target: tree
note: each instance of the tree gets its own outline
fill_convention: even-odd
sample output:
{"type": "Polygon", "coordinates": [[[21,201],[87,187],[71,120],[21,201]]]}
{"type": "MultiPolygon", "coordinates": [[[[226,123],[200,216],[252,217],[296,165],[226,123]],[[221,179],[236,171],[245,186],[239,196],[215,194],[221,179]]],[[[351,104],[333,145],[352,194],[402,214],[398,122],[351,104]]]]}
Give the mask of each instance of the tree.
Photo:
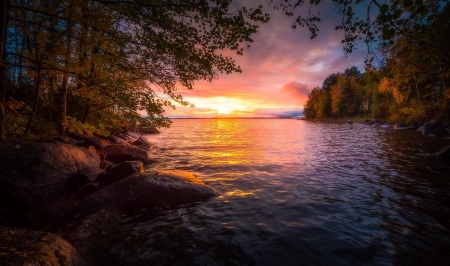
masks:
{"type": "Polygon", "coordinates": [[[154,127],[169,126],[169,120],[163,116],[164,108],[174,108],[174,102],[184,105],[188,105],[176,91],[182,87],[192,90],[195,80],[213,80],[221,73],[241,72],[231,57],[222,55],[221,50],[231,50],[242,56],[245,47],[252,42],[251,35],[257,31],[257,22],[268,22],[269,16],[261,12],[261,6],[251,9],[229,10],[231,1],[183,0],[162,1],[146,0],[83,0],[25,1],[9,0],[7,4],[9,23],[6,39],[11,46],[19,49],[6,49],[6,63],[10,85],[7,89],[7,102],[19,101],[24,105],[15,109],[17,118],[8,130],[16,134],[42,131],[44,126],[48,128],[48,132],[70,130],[104,133],[104,124],[123,129],[149,126],[154,127]],[[149,116],[143,117],[144,112],[149,116]]]}

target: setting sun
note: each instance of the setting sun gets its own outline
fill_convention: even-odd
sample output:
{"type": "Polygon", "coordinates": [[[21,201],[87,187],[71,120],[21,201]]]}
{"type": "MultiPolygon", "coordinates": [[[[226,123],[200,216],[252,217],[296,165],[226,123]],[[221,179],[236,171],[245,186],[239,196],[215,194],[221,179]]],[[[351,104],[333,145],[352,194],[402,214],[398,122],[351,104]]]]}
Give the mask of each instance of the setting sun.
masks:
{"type": "Polygon", "coordinates": [[[219,115],[220,114],[231,114],[233,111],[233,109],[225,107],[218,107],[220,108],[216,108],[216,109],[219,115]]]}

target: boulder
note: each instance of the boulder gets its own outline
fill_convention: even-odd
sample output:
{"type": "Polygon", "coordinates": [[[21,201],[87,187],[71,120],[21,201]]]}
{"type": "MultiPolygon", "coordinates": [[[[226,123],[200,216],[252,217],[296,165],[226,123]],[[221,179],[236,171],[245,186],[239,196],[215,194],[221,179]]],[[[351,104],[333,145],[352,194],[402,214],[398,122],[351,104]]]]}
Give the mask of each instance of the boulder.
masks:
{"type": "Polygon", "coordinates": [[[55,266],[59,265],[74,266],[82,266],[87,265],[72,245],[60,237],[50,233],[0,226],[0,237],[1,241],[0,252],[0,257],[1,265],[44,265],[55,266]]]}
{"type": "Polygon", "coordinates": [[[104,148],[104,144],[102,140],[99,138],[94,136],[90,137],[81,135],[76,133],[69,133],[69,136],[74,139],[79,141],[83,141],[83,145],[82,146],[86,147],[91,146],[95,147],[97,149],[102,149],[104,148]]]}
{"type": "Polygon", "coordinates": [[[103,160],[100,165],[101,169],[107,169],[105,170],[112,168],[114,166],[114,162],[113,164],[112,162],[107,160],[103,160]]]}
{"type": "Polygon", "coordinates": [[[60,144],[25,142],[0,143],[0,202],[10,206],[15,206],[28,209],[41,204],[60,197],[67,196],[67,192],[75,185],[82,185],[94,180],[100,171],[100,158],[95,154],[84,148],[65,144],[60,144]]]}
{"type": "Polygon", "coordinates": [[[138,146],[143,144],[147,144],[151,145],[150,144],[145,138],[141,137],[140,137],[135,140],[130,142],[130,144],[134,146],[138,146]]]}
{"type": "Polygon", "coordinates": [[[111,184],[121,180],[131,175],[136,173],[140,173],[144,172],[143,162],[139,161],[126,161],[122,163],[114,166],[108,169],[103,173],[98,176],[97,179],[98,182],[103,182],[109,184],[111,184]]]}
{"type": "Polygon", "coordinates": [[[132,212],[139,211],[143,209],[151,210],[162,207],[173,207],[183,204],[188,204],[207,199],[215,196],[215,192],[193,174],[185,171],[170,170],[159,170],[159,171],[134,174],[120,181],[102,189],[86,197],[77,208],[77,212],[83,215],[88,215],[94,213],[100,209],[108,208],[112,207],[124,212],[132,212]]]}
{"type": "Polygon", "coordinates": [[[351,120],[347,120],[347,122],[345,123],[349,124],[353,124],[353,121],[351,120]]]}
{"type": "Polygon", "coordinates": [[[58,136],[53,138],[53,139],[61,143],[63,143],[72,145],[76,145],[79,143],[73,139],[66,135],[62,135],[58,136]]]}
{"type": "Polygon", "coordinates": [[[440,156],[446,158],[450,158],[450,145],[447,146],[442,149],[442,150],[437,153],[440,156]]]}
{"type": "Polygon", "coordinates": [[[118,164],[126,161],[145,160],[149,157],[146,151],[138,148],[134,146],[125,144],[111,144],[113,145],[109,145],[104,148],[104,152],[106,153],[105,159],[110,161],[114,163],[114,164],[118,164]]]}
{"type": "Polygon", "coordinates": [[[115,135],[111,135],[106,138],[113,143],[121,143],[125,141],[121,138],[115,135]]]}
{"type": "Polygon", "coordinates": [[[419,130],[417,131],[431,131],[431,129],[432,129],[435,127],[434,123],[430,122],[427,122],[425,123],[417,129],[419,130]]]}

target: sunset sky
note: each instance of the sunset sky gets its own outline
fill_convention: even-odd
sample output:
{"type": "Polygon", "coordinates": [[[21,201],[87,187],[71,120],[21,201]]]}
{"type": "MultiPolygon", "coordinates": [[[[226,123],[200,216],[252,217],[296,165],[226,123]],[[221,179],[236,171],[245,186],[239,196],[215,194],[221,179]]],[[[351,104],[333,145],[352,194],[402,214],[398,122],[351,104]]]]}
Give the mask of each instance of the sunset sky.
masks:
{"type": "MultiPolygon", "coordinates": [[[[270,22],[261,25],[257,33],[253,36],[254,42],[250,48],[246,50],[243,56],[233,56],[237,63],[242,69],[243,73],[234,73],[230,75],[222,75],[211,83],[202,81],[195,84],[194,89],[190,91],[183,89],[179,91],[186,101],[194,104],[195,108],[185,107],[178,107],[174,110],[166,110],[165,115],[172,118],[197,117],[220,117],[227,116],[266,117],[295,116],[300,115],[308,95],[313,87],[322,85],[323,80],[330,74],[354,66],[363,71],[363,64],[366,53],[365,47],[361,45],[356,51],[346,57],[343,52],[341,42],[344,32],[335,30],[335,26],[339,25],[340,17],[333,10],[333,5],[328,5],[321,8],[321,17],[319,37],[310,41],[310,35],[308,30],[304,28],[291,29],[291,25],[295,18],[286,16],[270,7],[265,7],[265,12],[271,15],[270,22]]],[[[240,0],[247,7],[255,6],[252,0],[240,0]]]]}

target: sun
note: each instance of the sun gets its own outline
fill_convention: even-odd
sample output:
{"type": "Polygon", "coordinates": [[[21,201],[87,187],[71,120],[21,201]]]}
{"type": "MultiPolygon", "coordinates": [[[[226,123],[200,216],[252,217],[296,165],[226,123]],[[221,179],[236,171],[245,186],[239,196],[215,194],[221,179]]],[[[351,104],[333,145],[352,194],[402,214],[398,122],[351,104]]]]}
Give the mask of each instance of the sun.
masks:
{"type": "Polygon", "coordinates": [[[217,110],[218,114],[231,114],[233,111],[233,109],[225,107],[216,107],[215,109],[217,110]]]}

